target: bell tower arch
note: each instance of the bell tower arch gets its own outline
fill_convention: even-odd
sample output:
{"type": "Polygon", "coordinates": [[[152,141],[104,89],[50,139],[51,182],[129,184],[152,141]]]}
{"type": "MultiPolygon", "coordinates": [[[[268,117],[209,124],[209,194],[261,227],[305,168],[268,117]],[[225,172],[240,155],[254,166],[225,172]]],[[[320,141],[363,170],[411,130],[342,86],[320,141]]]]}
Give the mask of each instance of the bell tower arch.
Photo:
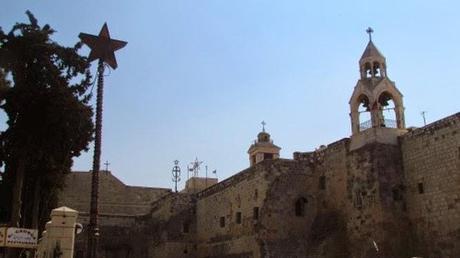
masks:
{"type": "Polygon", "coordinates": [[[356,148],[364,145],[372,141],[388,143],[396,143],[396,137],[405,132],[405,124],[403,100],[403,95],[396,87],[395,83],[388,78],[386,60],[374,44],[372,40],[373,29],[369,28],[365,31],[369,34],[369,41],[359,61],[360,77],[355,87],[349,102],[352,134],[352,148],[356,148]]]}

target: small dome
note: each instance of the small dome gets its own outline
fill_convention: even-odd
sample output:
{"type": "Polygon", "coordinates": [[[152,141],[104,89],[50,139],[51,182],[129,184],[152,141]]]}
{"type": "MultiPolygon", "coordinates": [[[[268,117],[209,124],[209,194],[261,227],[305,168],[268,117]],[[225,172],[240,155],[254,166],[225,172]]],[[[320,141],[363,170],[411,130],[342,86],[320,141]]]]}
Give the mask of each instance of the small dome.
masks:
{"type": "Polygon", "coordinates": [[[263,131],[259,133],[257,137],[258,137],[258,142],[270,142],[270,134],[266,133],[268,132],[263,131]]]}

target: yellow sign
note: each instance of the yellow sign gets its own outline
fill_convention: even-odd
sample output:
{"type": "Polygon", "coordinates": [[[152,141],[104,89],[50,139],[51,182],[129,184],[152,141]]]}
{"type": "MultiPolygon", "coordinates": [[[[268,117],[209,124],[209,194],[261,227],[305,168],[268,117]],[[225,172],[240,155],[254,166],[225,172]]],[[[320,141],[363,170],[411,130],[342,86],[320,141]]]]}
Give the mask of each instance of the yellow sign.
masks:
{"type": "Polygon", "coordinates": [[[38,237],[38,230],[33,229],[19,228],[7,228],[6,233],[5,246],[7,247],[24,248],[35,248],[37,247],[38,237]]]}
{"type": "Polygon", "coordinates": [[[0,247],[1,247],[5,246],[5,242],[6,228],[4,227],[0,227],[0,247]]]}

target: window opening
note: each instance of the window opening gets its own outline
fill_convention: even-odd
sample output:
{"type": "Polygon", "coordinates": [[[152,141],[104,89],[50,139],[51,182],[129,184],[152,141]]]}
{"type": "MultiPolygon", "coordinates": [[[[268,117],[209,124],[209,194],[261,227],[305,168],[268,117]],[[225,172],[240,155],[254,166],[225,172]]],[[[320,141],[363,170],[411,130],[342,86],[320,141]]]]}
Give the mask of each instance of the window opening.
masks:
{"type": "Polygon", "coordinates": [[[223,227],[221,228],[225,227],[225,217],[220,217],[220,227],[223,227]]]}
{"type": "Polygon", "coordinates": [[[306,205],[307,201],[304,197],[301,197],[296,201],[295,206],[295,214],[297,217],[301,217],[305,216],[306,205]]]}
{"type": "Polygon", "coordinates": [[[236,222],[237,224],[241,224],[241,219],[242,221],[241,216],[241,212],[236,212],[236,222]]]}
{"type": "Polygon", "coordinates": [[[258,220],[259,218],[259,207],[254,207],[253,210],[253,218],[254,220],[258,220]]]}
{"type": "Polygon", "coordinates": [[[264,153],[264,160],[269,159],[273,159],[273,154],[271,153],[264,153]]]}
{"type": "Polygon", "coordinates": [[[325,190],[326,188],[326,177],[324,176],[320,176],[319,181],[319,187],[321,190],[325,190]]]}
{"type": "Polygon", "coordinates": [[[419,194],[423,194],[424,192],[424,184],[420,182],[419,184],[418,182],[418,190],[419,194]]]}

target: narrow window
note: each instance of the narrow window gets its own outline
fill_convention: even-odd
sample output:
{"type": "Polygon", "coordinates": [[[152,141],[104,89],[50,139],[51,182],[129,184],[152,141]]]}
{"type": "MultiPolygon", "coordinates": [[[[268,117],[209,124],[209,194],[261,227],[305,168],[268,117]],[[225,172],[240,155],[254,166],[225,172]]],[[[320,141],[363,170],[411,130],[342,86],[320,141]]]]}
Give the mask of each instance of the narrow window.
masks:
{"type": "Polygon", "coordinates": [[[236,212],[236,222],[237,224],[241,224],[241,212],[236,212]]]}
{"type": "Polygon", "coordinates": [[[264,153],[264,160],[271,159],[273,159],[273,154],[269,153],[264,153]]]}
{"type": "Polygon", "coordinates": [[[301,197],[296,201],[295,206],[295,214],[297,217],[301,217],[305,216],[305,208],[307,201],[304,197],[301,197]]]}
{"type": "Polygon", "coordinates": [[[418,190],[419,194],[423,194],[424,192],[424,184],[422,183],[418,183],[418,190]]]}
{"type": "Polygon", "coordinates": [[[225,217],[220,217],[220,226],[221,228],[225,227],[225,217]]]}
{"type": "Polygon", "coordinates": [[[319,181],[319,186],[320,190],[325,190],[326,188],[326,177],[324,176],[320,176],[319,181]]]}
{"type": "Polygon", "coordinates": [[[259,207],[254,207],[253,210],[253,218],[254,220],[258,220],[259,218],[259,207]]]}
{"type": "Polygon", "coordinates": [[[189,228],[190,226],[188,222],[184,222],[183,225],[183,233],[189,233],[189,228]]]}

